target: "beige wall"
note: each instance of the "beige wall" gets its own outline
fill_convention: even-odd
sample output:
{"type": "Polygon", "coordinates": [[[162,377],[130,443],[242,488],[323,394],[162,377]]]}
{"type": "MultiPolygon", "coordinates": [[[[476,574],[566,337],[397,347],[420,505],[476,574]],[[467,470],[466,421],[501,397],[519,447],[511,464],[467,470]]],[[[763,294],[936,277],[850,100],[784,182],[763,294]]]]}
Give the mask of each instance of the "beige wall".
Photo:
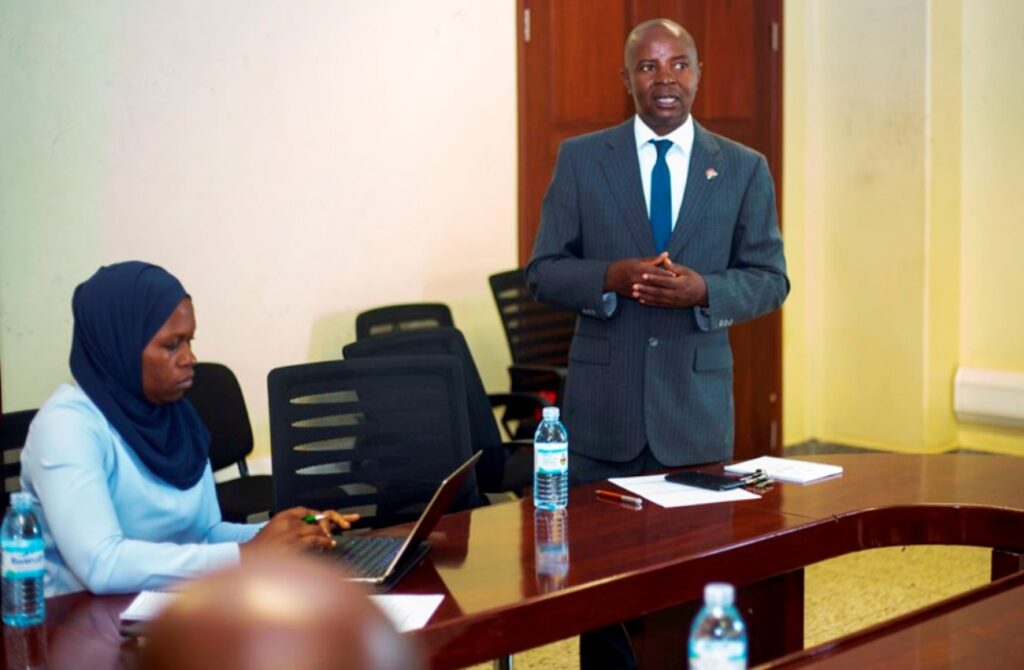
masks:
{"type": "Polygon", "coordinates": [[[516,265],[516,158],[515,13],[513,0],[389,0],[378,2],[23,2],[0,0],[0,128],[0,354],[5,410],[38,406],[68,373],[71,290],[101,264],[137,257],[160,263],[179,277],[196,300],[198,356],[227,363],[241,378],[261,451],[267,448],[266,372],[277,365],[340,357],[340,347],[354,338],[354,315],[363,309],[401,301],[449,302],[491,389],[502,388],[508,354],[486,276],[516,265]]]}
{"type": "Polygon", "coordinates": [[[1024,266],[1015,258],[1024,247],[1024,234],[1014,220],[1017,185],[1024,174],[1024,98],[1015,65],[1024,55],[1024,6],[1017,2],[936,0],[791,0],[786,3],[784,220],[795,292],[785,312],[785,442],[814,438],[864,446],[910,451],[940,451],[959,445],[1024,454],[1024,431],[994,431],[956,423],[952,411],[954,369],[962,365],[1024,372],[1024,303],[1015,289],[1024,283],[1024,266]]]}

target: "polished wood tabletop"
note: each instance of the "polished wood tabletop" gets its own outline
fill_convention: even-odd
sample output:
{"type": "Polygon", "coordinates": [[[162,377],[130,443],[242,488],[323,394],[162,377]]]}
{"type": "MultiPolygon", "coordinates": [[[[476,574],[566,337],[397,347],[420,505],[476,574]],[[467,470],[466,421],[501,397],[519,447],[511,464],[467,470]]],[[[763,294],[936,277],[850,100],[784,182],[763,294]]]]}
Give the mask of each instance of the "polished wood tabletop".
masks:
{"type": "Polygon", "coordinates": [[[647,503],[641,511],[595,498],[596,484],[571,490],[567,533],[568,573],[555,584],[537,573],[534,511],[529,500],[447,517],[438,529],[447,536],[434,547],[432,564],[404,581],[401,588],[448,593],[444,607],[419,634],[438,667],[457,667],[563,638],[605,625],[699,598],[705,583],[718,579],[743,585],[791,571],[817,561],[866,548],[917,543],[965,544],[1024,551],[1024,471],[1018,458],[993,456],[858,454],[807,458],[844,466],[844,475],[806,485],[778,483],[759,500],[704,506],[666,509],[647,503]]]}
{"type": "MultiPolygon", "coordinates": [[[[917,543],[962,544],[997,548],[1011,557],[1024,553],[1024,478],[1018,458],[994,456],[860,454],[807,458],[844,466],[844,475],[805,485],[777,483],[758,500],[702,506],[666,509],[647,502],[640,510],[595,498],[596,484],[572,489],[567,512],[553,515],[535,511],[529,499],[445,516],[432,537],[433,551],[399,583],[396,593],[444,593],[442,605],[426,627],[414,634],[436,668],[460,667],[540,645],[618,621],[642,616],[699,598],[705,582],[722,579],[742,586],[785,575],[799,574],[798,589],[802,589],[802,566],[859,549],[917,543]]],[[[101,636],[116,648],[116,614],[127,601],[78,595],[48,600],[48,634],[50,654],[70,644],[62,638],[83,639],[76,631],[112,619],[114,635],[101,636]]],[[[787,642],[786,652],[802,647],[802,632],[787,642]]],[[[678,646],[683,647],[686,631],[678,631],[678,646]]],[[[701,469],[721,472],[721,465],[701,469]]],[[[121,667],[101,663],[89,667],[121,667]]]]}

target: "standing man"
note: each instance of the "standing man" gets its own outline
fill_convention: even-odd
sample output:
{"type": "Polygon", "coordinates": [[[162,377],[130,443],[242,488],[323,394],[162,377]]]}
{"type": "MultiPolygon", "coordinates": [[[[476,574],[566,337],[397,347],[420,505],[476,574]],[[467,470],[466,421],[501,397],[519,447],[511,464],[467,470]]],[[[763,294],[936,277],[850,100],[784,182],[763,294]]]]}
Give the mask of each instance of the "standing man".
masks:
{"type": "Polygon", "coordinates": [[[772,179],[763,155],[704,129],[690,115],[701,73],[694,40],[677,22],[658,18],[638,25],[626,38],[622,79],[635,104],[636,116],[615,127],[567,140],[561,146],[553,177],[543,203],[540,227],[526,277],[537,299],[581,312],[570,349],[564,413],[570,439],[570,476],[573,484],[731,458],[733,445],[732,359],[727,328],[778,309],[790,290],[777,220],[772,179]]]}
{"type": "MultiPolygon", "coordinates": [[[[615,127],[567,140],[561,147],[553,177],[543,203],[541,223],[526,278],[538,299],[581,312],[570,349],[564,415],[571,439],[569,473],[573,484],[731,458],[733,445],[732,359],[727,328],[778,309],[789,291],[771,176],[763,155],[702,128],[690,116],[700,77],[700,64],[692,37],[674,21],[658,19],[639,24],[626,38],[622,79],[635,104],[636,116],[615,127]]],[[[636,667],[632,650],[621,625],[581,635],[580,658],[583,669],[636,667]]]]}

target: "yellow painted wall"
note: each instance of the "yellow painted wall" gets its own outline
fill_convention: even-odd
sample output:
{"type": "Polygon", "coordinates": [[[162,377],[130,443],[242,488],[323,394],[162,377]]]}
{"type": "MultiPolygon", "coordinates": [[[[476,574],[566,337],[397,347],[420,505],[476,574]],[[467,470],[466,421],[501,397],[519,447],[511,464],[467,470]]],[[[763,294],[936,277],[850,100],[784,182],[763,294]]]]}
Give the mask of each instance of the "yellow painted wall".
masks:
{"type": "MultiPolygon", "coordinates": [[[[983,2],[963,2],[963,197],[962,256],[963,278],[961,289],[963,313],[960,330],[960,356],[965,366],[1024,372],[1024,218],[1020,199],[1024,182],[1024,90],[1018,65],[1024,61],[1024,4],[1015,0],[987,0],[983,2]]],[[[1024,455],[1024,432],[965,425],[961,429],[961,442],[966,446],[1024,455]]]]}
{"type": "Polygon", "coordinates": [[[135,257],[161,263],[180,278],[196,300],[198,356],[232,366],[242,382],[260,450],[267,452],[266,373],[275,366],[340,356],[341,345],[354,339],[354,315],[364,309],[396,302],[441,301],[450,303],[490,389],[506,384],[507,347],[486,279],[489,274],[516,266],[516,119],[515,2],[456,0],[365,2],[132,2],[0,2],[0,340],[4,410],[38,406],[68,374],[71,291],[101,264],[135,257]]]}
{"type": "Polygon", "coordinates": [[[956,423],[952,410],[954,371],[960,365],[1024,371],[1024,300],[1015,294],[1024,277],[1018,257],[1024,246],[1024,228],[1015,222],[1015,196],[1024,173],[1024,92],[1014,66],[1024,55],[1024,5],[1014,2],[961,2],[954,0],[792,0],[785,5],[784,209],[788,257],[796,282],[784,315],[786,444],[812,439],[904,451],[940,451],[960,446],[1024,454],[1024,431],[992,430],[956,423]]]}

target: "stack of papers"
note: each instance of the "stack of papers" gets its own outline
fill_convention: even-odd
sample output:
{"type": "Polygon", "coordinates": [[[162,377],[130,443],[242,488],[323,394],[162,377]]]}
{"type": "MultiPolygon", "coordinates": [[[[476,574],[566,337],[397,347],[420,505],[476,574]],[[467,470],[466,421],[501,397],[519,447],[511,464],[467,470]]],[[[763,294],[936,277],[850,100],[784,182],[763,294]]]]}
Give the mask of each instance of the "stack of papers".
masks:
{"type": "Polygon", "coordinates": [[[384,595],[371,595],[370,598],[400,632],[405,632],[421,628],[427,623],[439,606],[443,599],[443,595],[438,594],[418,595],[408,595],[386,594],[384,595]]]}
{"type": "Polygon", "coordinates": [[[668,508],[747,500],[760,499],[759,495],[743,489],[734,489],[726,491],[717,491],[693,487],[666,481],[664,474],[633,477],[613,478],[609,481],[660,506],[668,508]]]}
{"type": "MultiPolygon", "coordinates": [[[[405,595],[388,594],[369,596],[373,602],[401,633],[423,627],[438,608],[443,599],[443,595],[405,595]]],[[[179,593],[171,592],[142,591],[120,615],[120,620],[122,627],[153,620],[178,597],[179,593]]]]}
{"type": "Polygon", "coordinates": [[[758,469],[763,470],[773,479],[780,481],[799,483],[806,483],[842,474],[843,470],[842,466],[832,465],[814,462],[765,456],[726,466],[724,471],[739,474],[749,474],[758,469]]]}

